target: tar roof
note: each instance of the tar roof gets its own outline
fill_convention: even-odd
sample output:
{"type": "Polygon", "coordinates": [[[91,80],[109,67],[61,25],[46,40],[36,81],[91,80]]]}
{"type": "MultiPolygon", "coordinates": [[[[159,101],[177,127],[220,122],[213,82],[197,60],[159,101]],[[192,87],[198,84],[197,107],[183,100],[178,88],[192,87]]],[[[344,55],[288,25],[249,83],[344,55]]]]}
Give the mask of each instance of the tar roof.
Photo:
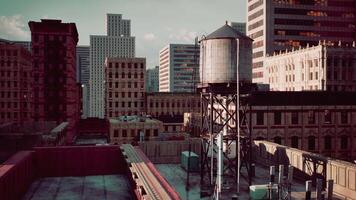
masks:
{"type": "Polygon", "coordinates": [[[252,39],[248,37],[244,34],[236,30],[227,24],[225,24],[225,25],[221,27],[207,36],[205,39],[214,39],[231,38],[235,39],[237,38],[242,39],[240,38],[247,39],[252,40],[252,39]]]}

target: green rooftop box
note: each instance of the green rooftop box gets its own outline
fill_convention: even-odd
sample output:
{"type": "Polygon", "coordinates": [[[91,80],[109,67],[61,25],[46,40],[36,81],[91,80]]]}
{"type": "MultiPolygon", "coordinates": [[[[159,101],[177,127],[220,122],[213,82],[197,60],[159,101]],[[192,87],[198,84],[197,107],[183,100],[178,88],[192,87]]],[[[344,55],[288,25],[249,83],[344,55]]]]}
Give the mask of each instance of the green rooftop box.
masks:
{"type": "MultiPolygon", "coordinates": [[[[267,184],[263,185],[251,185],[250,188],[250,199],[253,200],[268,200],[269,198],[269,194],[270,190],[269,187],[271,187],[267,184]]],[[[277,184],[274,184],[272,187],[272,199],[277,199],[277,191],[278,187],[277,184]]]]}
{"type": "MultiPolygon", "coordinates": [[[[199,170],[199,157],[196,153],[192,152],[190,152],[190,157],[189,172],[198,172],[199,170]]],[[[184,170],[188,171],[188,165],[189,151],[183,151],[181,154],[181,166],[184,170]]]]}

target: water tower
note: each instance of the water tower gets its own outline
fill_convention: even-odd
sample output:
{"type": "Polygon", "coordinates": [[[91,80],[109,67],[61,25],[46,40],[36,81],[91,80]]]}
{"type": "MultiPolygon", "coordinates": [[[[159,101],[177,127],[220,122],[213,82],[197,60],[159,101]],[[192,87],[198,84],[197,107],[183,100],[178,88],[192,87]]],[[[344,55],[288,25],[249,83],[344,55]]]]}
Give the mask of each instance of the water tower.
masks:
{"type": "MultiPolygon", "coordinates": [[[[239,185],[239,172],[242,161],[246,161],[248,149],[241,140],[242,137],[238,137],[240,130],[238,124],[243,124],[246,130],[250,130],[249,119],[246,119],[246,109],[241,106],[243,103],[242,96],[250,92],[256,88],[252,82],[252,39],[232,28],[226,23],[225,25],[205,37],[203,36],[200,41],[200,82],[198,85],[198,90],[201,94],[201,132],[200,136],[203,140],[201,158],[201,191],[211,193],[211,189],[214,188],[214,195],[220,195],[222,188],[221,184],[224,177],[231,176],[233,181],[231,185],[239,185]]],[[[244,131],[243,136],[248,137],[249,131],[244,131]]],[[[247,162],[245,167],[248,168],[247,162]]]]}

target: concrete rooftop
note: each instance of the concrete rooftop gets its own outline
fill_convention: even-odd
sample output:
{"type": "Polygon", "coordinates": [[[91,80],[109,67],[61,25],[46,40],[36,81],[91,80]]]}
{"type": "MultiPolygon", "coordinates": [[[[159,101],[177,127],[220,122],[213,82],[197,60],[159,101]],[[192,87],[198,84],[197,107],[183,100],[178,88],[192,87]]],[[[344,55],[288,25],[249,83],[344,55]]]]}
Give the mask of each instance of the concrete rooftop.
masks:
{"type": "Polygon", "coordinates": [[[32,183],[27,192],[23,198],[23,200],[79,200],[83,199],[90,200],[126,200],[133,199],[132,192],[129,182],[126,176],[122,175],[99,175],[97,176],[71,177],[51,177],[41,178],[32,183]]]}

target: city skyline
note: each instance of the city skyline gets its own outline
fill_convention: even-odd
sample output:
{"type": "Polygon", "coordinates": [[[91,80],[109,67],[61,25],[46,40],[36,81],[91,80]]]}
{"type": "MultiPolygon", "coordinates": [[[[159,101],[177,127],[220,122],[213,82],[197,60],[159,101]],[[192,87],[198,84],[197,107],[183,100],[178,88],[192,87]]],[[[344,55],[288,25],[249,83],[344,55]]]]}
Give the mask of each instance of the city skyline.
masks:
{"type": "Polygon", "coordinates": [[[142,0],[127,1],[123,0],[118,1],[110,0],[97,5],[95,0],[85,1],[86,8],[82,9],[83,1],[79,1],[71,2],[67,1],[55,2],[49,2],[41,0],[37,0],[29,2],[0,0],[1,7],[0,10],[0,38],[12,40],[30,40],[30,32],[27,24],[29,20],[38,21],[43,18],[49,18],[60,19],[64,21],[76,23],[79,34],[79,40],[78,45],[89,45],[89,35],[100,35],[105,34],[106,30],[105,18],[107,13],[112,13],[121,14],[131,20],[132,28],[132,35],[136,37],[136,44],[137,56],[147,58],[147,68],[152,68],[158,64],[159,50],[170,43],[194,43],[194,37],[199,36],[206,35],[217,28],[224,24],[226,20],[237,22],[246,22],[246,2],[229,0],[219,1],[211,1],[207,2],[203,0],[188,1],[188,0],[175,1],[171,0],[167,1],[157,0],[152,1],[142,0]],[[155,15],[151,14],[153,9],[155,15]]]}

